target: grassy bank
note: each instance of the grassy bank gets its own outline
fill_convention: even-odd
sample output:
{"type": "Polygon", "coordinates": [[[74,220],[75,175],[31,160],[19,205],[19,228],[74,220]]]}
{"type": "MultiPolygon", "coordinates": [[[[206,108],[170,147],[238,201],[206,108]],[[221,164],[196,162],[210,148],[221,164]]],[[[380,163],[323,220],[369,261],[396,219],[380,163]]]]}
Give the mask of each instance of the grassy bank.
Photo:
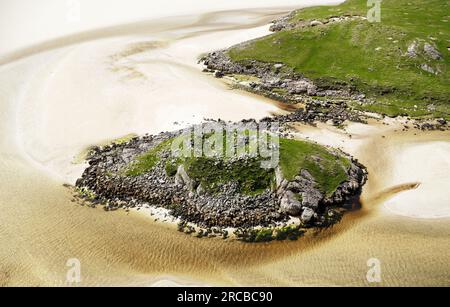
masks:
{"type": "MultiPolygon", "coordinates": [[[[314,26],[299,27],[278,32],[247,44],[231,48],[228,53],[234,61],[241,62],[252,60],[268,63],[284,63],[286,67],[321,84],[330,84],[343,82],[354,87],[376,101],[372,104],[354,104],[355,108],[376,112],[392,116],[405,115],[416,117],[439,117],[450,118],[450,57],[448,49],[450,34],[449,2],[445,0],[384,0],[381,4],[381,23],[371,23],[366,20],[356,19],[314,26]],[[428,56],[424,50],[425,43],[431,45],[442,54],[442,59],[434,59],[428,56]],[[416,41],[416,56],[407,56],[408,48],[416,41]],[[424,70],[425,65],[433,69],[434,73],[424,70]]],[[[290,22],[307,24],[313,20],[325,22],[329,18],[335,16],[367,16],[367,0],[349,0],[340,5],[332,7],[324,6],[303,9],[292,15],[290,22]]]]}

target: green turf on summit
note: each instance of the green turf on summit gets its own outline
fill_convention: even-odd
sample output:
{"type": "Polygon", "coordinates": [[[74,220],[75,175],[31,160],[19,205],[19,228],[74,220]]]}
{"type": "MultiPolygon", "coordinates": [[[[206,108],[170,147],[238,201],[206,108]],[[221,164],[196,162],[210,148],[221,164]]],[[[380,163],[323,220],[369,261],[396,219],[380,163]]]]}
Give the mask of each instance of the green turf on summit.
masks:
{"type": "MultiPolygon", "coordinates": [[[[284,30],[247,44],[232,48],[229,52],[230,57],[237,62],[252,60],[273,63],[284,63],[295,71],[319,82],[345,81],[376,100],[375,104],[360,106],[356,104],[353,106],[369,111],[373,111],[392,116],[405,115],[416,117],[439,117],[450,118],[450,74],[449,70],[450,56],[449,52],[450,40],[450,9],[448,0],[384,0],[381,4],[381,22],[375,23],[357,19],[311,27],[284,30]],[[425,43],[432,45],[441,53],[442,59],[436,60],[426,57],[423,48],[425,43]],[[417,57],[406,56],[408,48],[415,40],[418,44],[417,57]],[[434,74],[424,70],[420,67],[425,64],[440,73],[434,74]]],[[[366,0],[349,0],[339,6],[322,6],[303,9],[296,12],[290,22],[322,20],[335,16],[366,16],[368,8],[366,0]]]]}

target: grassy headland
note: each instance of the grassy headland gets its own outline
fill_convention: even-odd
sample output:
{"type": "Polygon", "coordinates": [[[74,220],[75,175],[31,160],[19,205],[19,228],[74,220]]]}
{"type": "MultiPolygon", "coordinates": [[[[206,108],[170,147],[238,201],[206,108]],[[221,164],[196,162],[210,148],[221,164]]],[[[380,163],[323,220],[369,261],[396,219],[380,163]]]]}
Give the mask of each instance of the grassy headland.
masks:
{"type": "Polygon", "coordinates": [[[391,116],[404,115],[415,117],[437,117],[450,118],[450,75],[449,68],[450,60],[449,47],[450,29],[449,2],[445,0],[384,0],[381,4],[381,22],[371,23],[364,19],[352,18],[339,22],[326,22],[330,18],[338,16],[366,16],[368,8],[366,0],[349,0],[339,6],[322,6],[302,9],[292,14],[288,22],[292,24],[305,25],[285,29],[260,39],[231,48],[227,53],[234,62],[243,63],[254,60],[265,63],[284,63],[284,69],[289,69],[308,78],[319,84],[329,84],[344,83],[356,89],[375,101],[372,103],[351,105],[357,109],[376,112],[391,116]],[[425,49],[426,44],[441,53],[439,57],[429,56],[425,49]],[[311,21],[321,21],[314,26],[309,26],[311,21]]]}
{"type": "Polygon", "coordinates": [[[241,129],[239,125],[228,127],[234,131],[229,133],[211,133],[208,124],[200,126],[188,131],[165,132],[154,136],[148,135],[132,139],[128,142],[93,148],[88,158],[89,165],[75,184],[80,197],[89,201],[94,206],[99,203],[107,211],[153,206],[168,209],[171,215],[179,219],[179,230],[192,235],[198,228],[197,237],[210,236],[217,234],[228,238],[228,228],[233,228],[237,238],[244,241],[263,242],[274,240],[294,239],[302,235],[305,228],[318,227],[329,227],[338,222],[345,209],[344,205],[359,195],[367,177],[366,169],[355,160],[341,152],[308,141],[292,139],[250,128],[241,129]],[[206,129],[201,138],[193,132],[198,128],[206,129]]]}

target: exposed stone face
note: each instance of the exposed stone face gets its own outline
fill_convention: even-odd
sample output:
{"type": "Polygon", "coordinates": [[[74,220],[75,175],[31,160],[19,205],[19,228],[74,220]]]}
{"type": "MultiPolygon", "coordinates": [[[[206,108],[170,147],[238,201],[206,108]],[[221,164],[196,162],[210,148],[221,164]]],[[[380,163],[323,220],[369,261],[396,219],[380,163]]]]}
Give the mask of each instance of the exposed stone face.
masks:
{"type": "Polygon", "coordinates": [[[432,74],[436,74],[437,73],[434,68],[429,65],[424,63],[425,64],[421,64],[420,68],[423,70],[432,74]]]}
{"type": "Polygon", "coordinates": [[[289,84],[290,92],[291,93],[295,94],[306,93],[308,92],[308,88],[311,88],[315,86],[312,83],[305,80],[298,80],[300,81],[296,81],[288,83],[289,84]]]}
{"type": "Polygon", "coordinates": [[[188,190],[192,191],[194,188],[195,183],[193,182],[195,181],[191,180],[185,170],[183,165],[180,165],[177,170],[177,172],[175,176],[175,183],[179,185],[185,186],[188,190]]]}
{"type": "Polygon", "coordinates": [[[408,46],[407,51],[407,55],[412,58],[418,57],[417,56],[418,45],[417,41],[414,41],[408,46]]]}
{"type": "Polygon", "coordinates": [[[442,55],[435,47],[428,43],[425,43],[424,46],[424,51],[427,56],[434,60],[440,60],[442,59],[442,55]]]}
{"type": "Polygon", "coordinates": [[[236,84],[246,90],[263,95],[276,100],[289,103],[306,103],[305,109],[299,109],[295,112],[287,115],[274,117],[271,119],[283,122],[302,121],[306,122],[321,121],[326,122],[330,120],[336,125],[340,125],[347,120],[358,122],[363,122],[358,113],[353,111],[347,106],[346,101],[349,100],[358,101],[362,104],[368,102],[364,94],[357,92],[350,86],[346,84],[324,84],[320,85],[316,84],[311,80],[303,76],[290,71],[288,69],[280,70],[281,66],[277,64],[263,63],[255,61],[251,61],[247,63],[237,63],[231,60],[225,51],[217,51],[207,55],[201,61],[207,66],[206,71],[215,72],[218,70],[222,71],[224,75],[231,75],[236,74],[253,76],[259,78],[259,81],[243,82],[236,84]],[[317,99],[314,97],[323,97],[330,98],[330,101],[317,99]],[[323,109],[328,109],[328,112],[322,112],[323,109]],[[276,69],[273,65],[278,65],[276,69]]]}
{"type": "Polygon", "coordinates": [[[310,22],[310,26],[314,27],[315,26],[323,25],[323,24],[322,22],[317,20],[314,20],[310,22]]]}
{"type": "Polygon", "coordinates": [[[286,191],[282,197],[281,200],[280,204],[280,208],[283,212],[288,214],[292,216],[296,216],[300,215],[302,208],[302,206],[301,202],[296,199],[295,194],[291,191],[286,191]]]}
{"type": "Polygon", "coordinates": [[[308,208],[305,208],[301,216],[301,219],[303,223],[310,223],[315,213],[313,209],[306,207],[308,208]]]}

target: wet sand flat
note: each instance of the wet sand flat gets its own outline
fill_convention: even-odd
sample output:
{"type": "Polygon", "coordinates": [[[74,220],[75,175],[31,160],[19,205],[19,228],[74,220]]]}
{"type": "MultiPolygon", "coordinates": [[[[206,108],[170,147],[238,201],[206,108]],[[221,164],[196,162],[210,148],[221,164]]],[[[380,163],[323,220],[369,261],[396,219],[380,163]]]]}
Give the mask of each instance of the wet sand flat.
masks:
{"type": "Polygon", "coordinates": [[[450,220],[447,216],[449,192],[442,188],[448,180],[449,134],[444,132],[394,133],[375,124],[350,126],[351,140],[345,133],[326,126],[310,127],[299,126],[299,135],[326,144],[343,148],[368,166],[370,175],[362,196],[363,209],[345,215],[342,223],[329,230],[316,234],[311,232],[297,242],[275,242],[268,244],[247,244],[216,239],[197,239],[177,232],[173,225],[156,222],[140,212],[104,212],[101,208],[93,209],[72,202],[73,195],[62,183],[73,183],[85,166],[76,162],[76,157],[88,146],[133,133],[154,133],[198,122],[207,117],[237,120],[250,117],[259,118],[281,111],[272,101],[238,91],[232,91],[222,82],[202,73],[195,60],[201,54],[268,33],[267,23],[277,15],[277,9],[210,13],[186,18],[181,22],[152,33],[101,36],[96,40],[73,41],[67,46],[58,44],[39,54],[28,53],[0,66],[0,265],[0,285],[66,285],[67,260],[74,257],[81,261],[82,285],[293,285],[366,285],[367,259],[378,258],[382,265],[382,285],[449,285],[450,220]],[[394,186],[421,181],[417,188],[392,195],[386,192],[394,186]],[[425,155],[437,162],[419,166],[411,175],[416,155],[420,161],[425,155]],[[428,207],[419,196],[426,194],[433,205],[428,207]],[[440,212],[432,220],[425,215],[440,212]],[[416,205],[416,216],[412,218],[411,211],[416,205]],[[417,198],[421,202],[407,206],[417,198]]]}

